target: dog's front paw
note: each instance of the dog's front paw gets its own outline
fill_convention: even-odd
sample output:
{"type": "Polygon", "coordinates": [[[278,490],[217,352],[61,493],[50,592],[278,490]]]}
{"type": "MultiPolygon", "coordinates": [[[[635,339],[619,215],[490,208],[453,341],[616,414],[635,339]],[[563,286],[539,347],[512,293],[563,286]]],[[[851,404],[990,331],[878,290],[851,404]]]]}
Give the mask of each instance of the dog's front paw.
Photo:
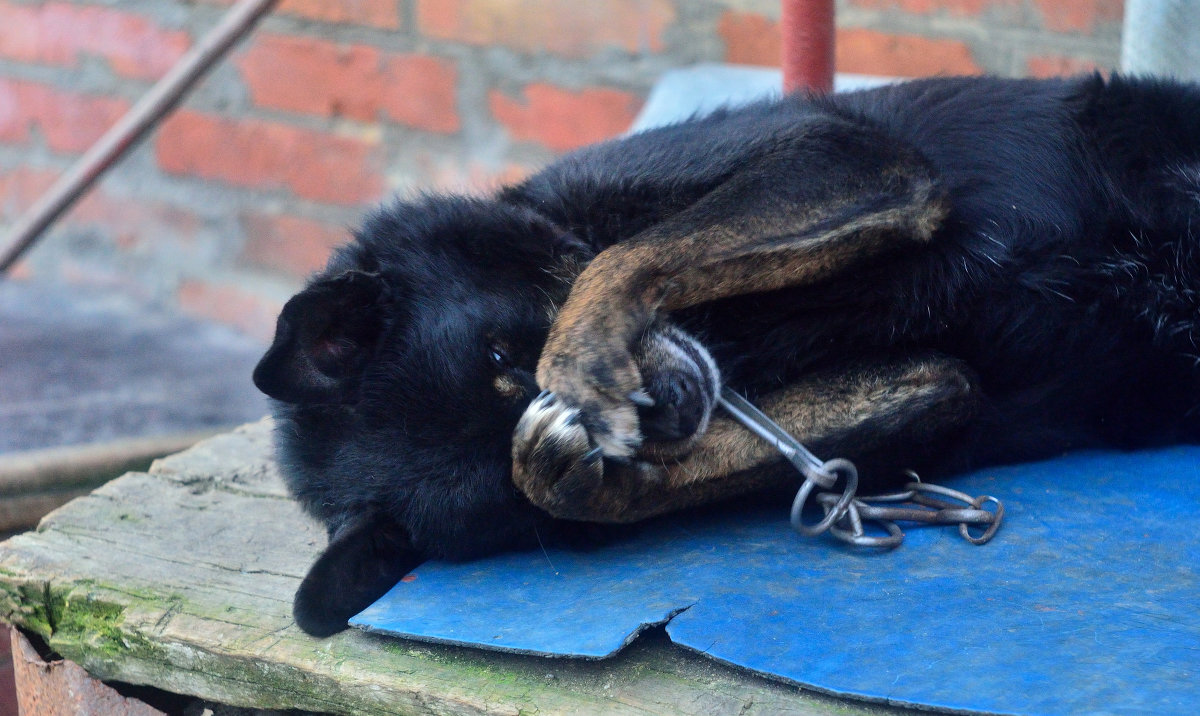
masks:
{"type": "Polygon", "coordinates": [[[513,481],[531,502],[555,516],[570,519],[587,519],[582,513],[603,487],[603,464],[600,449],[594,445],[580,419],[580,411],[565,404],[552,393],[544,392],[527,407],[515,430],[513,444],[513,481]]]}
{"type": "Polygon", "coordinates": [[[543,363],[549,370],[539,370],[539,384],[554,395],[557,401],[576,411],[576,418],[602,457],[621,460],[630,459],[644,442],[640,429],[638,408],[651,405],[653,401],[643,388],[641,374],[631,354],[626,351],[594,343],[579,351],[566,351],[543,357],[543,363]]]}
{"type": "Polygon", "coordinates": [[[543,393],[526,409],[514,433],[513,454],[513,481],[532,503],[558,518],[579,521],[619,523],[645,518],[647,497],[665,478],[664,467],[637,460],[605,461],[581,421],[580,411],[564,403],[551,393],[543,393]]]}

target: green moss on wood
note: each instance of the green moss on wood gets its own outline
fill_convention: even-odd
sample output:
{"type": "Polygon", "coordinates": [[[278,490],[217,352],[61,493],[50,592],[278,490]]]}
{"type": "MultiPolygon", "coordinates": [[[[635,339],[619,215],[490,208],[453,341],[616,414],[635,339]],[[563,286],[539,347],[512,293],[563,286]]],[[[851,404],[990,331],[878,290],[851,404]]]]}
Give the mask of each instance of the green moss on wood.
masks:
{"type": "Polygon", "coordinates": [[[0,618],[37,634],[44,639],[48,639],[52,631],[53,618],[46,595],[48,587],[47,582],[2,578],[0,582],[0,618]]]}
{"type": "Polygon", "coordinates": [[[69,644],[114,659],[143,644],[145,640],[121,629],[125,611],[124,606],[100,598],[86,591],[76,590],[60,592],[51,588],[49,606],[53,615],[53,632],[50,639],[51,647],[61,650],[62,645],[69,644]]]}

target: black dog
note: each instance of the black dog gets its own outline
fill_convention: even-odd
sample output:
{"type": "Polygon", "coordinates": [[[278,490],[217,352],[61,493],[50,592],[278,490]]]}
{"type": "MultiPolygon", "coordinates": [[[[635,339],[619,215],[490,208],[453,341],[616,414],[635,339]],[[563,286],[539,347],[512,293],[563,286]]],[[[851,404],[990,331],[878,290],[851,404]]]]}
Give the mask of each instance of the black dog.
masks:
{"type": "Polygon", "coordinates": [[[296,621],[310,633],[328,635],[425,557],[462,559],[531,543],[574,521],[625,522],[795,479],[764,444],[710,410],[718,379],[749,396],[819,454],[848,456],[879,486],[907,467],[935,475],[991,463],[1025,460],[1090,446],[1134,447],[1197,439],[1200,280],[1200,89],[1171,82],[1095,77],[1060,81],[937,79],[830,97],[788,97],[585,148],[488,199],[436,196],[396,204],[374,214],[320,275],[283,309],[274,343],[254,373],[257,386],[275,399],[280,458],[294,495],[330,529],[331,542],[296,594],[296,621]]]}

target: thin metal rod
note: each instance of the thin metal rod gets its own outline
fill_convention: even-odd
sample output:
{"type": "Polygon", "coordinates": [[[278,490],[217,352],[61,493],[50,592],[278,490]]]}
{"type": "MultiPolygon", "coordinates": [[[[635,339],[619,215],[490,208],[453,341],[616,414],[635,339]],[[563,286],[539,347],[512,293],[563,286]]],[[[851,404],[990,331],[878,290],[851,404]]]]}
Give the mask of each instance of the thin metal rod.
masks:
{"type": "Polygon", "coordinates": [[[0,244],[0,276],[8,271],[51,225],[81,197],[102,176],[157,125],[204,75],[233,48],[279,0],[240,0],[221,19],[217,25],[198,42],[112,127],[43,194],[17,221],[0,244]]]}
{"type": "Polygon", "coordinates": [[[728,387],[723,387],[718,398],[718,404],[727,412],[745,427],[770,444],[807,476],[810,471],[820,474],[824,473],[825,463],[817,457],[745,398],[728,387]]]}

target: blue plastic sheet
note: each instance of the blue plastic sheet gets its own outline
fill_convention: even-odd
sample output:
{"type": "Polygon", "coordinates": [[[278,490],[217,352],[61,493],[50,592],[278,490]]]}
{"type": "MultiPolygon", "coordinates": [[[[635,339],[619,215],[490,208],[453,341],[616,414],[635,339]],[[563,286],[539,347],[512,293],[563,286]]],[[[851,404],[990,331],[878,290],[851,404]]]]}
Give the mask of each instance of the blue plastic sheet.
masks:
{"type": "Polygon", "coordinates": [[[979,548],[964,542],[953,528],[910,526],[903,546],[884,552],[847,546],[828,538],[805,538],[789,529],[786,506],[667,521],[646,529],[634,538],[591,552],[534,551],[465,564],[427,564],[351,622],[369,631],[518,652],[596,658],[612,654],[647,625],[664,623],[672,641],[721,661],[837,695],[908,705],[972,711],[1034,713],[1193,713],[1200,697],[1200,447],[1181,447],[1134,454],[1087,453],[1042,463],[981,471],[945,484],[972,494],[994,494],[1007,504],[1006,522],[993,542],[979,548]]]}

